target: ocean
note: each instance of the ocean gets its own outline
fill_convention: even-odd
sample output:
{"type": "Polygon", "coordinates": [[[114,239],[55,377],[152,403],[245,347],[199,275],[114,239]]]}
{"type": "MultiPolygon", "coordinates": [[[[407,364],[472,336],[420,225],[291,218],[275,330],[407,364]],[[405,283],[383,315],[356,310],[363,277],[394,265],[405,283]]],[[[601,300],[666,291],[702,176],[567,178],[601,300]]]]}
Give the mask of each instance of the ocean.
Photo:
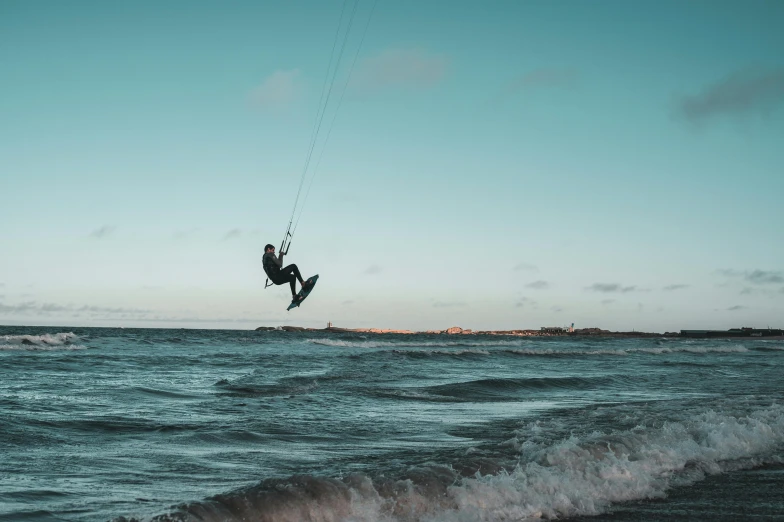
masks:
{"type": "Polygon", "coordinates": [[[446,335],[388,335],[312,332],[86,328],[0,327],[0,521],[387,521],[654,520],[784,520],[784,340],[708,340],[446,335]]]}

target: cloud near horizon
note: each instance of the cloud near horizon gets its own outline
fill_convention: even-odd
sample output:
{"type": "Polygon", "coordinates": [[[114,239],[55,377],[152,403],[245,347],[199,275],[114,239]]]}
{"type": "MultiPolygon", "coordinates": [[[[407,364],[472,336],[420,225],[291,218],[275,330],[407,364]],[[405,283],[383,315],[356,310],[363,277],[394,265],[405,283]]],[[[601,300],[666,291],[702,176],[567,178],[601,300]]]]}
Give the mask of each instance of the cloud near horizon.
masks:
{"type": "Polygon", "coordinates": [[[744,280],[754,284],[779,284],[784,283],[784,272],[780,271],[767,271],[758,269],[742,271],[731,269],[722,269],[717,271],[718,273],[727,277],[734,278],[743,278],[744,280]]]}
{"type": "Polygon", "coordinates": [[[707,86],[698,94],[682,96],[677,100],[675,113],[693,123],[701,123],[722,115],[736,115],[767,114],[784,101],[784,66],[773,69],[748,69],[734,72],[718,82],[707,86]]]}
{"type": "Polygon", "coordinates": [[[537,280],[526,285],[525,284],[526,288],[537,289],[546,289],[550,287],[549,283],[543,280],[537,280]]]}
{"type": "Polygon", "coordinates": [[[524,297],[520,297],[516,303],[515,302],[515,307],[519,308],[523,308],[527,304],[531,305],[533,308],[537,308],[537,301],[531,300],[530,298],[524,297]]]}
{"type": "Polygon", "coordinates": [[[685,284],[672,284],[674,285],[670,285],[663,287],[663,290],[667,291],[671,291],[683,289],[690,288],[691,285],[685,284]]]}
{"type": "Polygon", "coordinates": [[[351,80],[351,85],[356,89],[364,91],[378,90],[395,87],[402,88],[429,88],[439,84],[446,75],[448,67],[448,60],[444,55],[432,53],[418,48],[392,48],[367,58],[359,64],[351,80]]]}
{"type": "Polygon", "coordinates": [[[637,291],[645,291],[642,289],[640,289],[636,286],[624,286],[620,284],[614,283],[596,283],[587,288],[586,286],[586,290],[597,292],[606,293],[614,293],[616,292],[625,293],[637,291]]]}
{"type": "Polygon", "coordinates": [[[108,236],[113,233],[116,228],[117,227],[106,225],[97,229],[90,233],[90,237],[101,239],[108,236]]]}
{"type": "Polygon", "coordinates": [[[88,305],[78,306],[73,304],[63,305],[55,303],[43,303],[39,304],[34,301],[29,301],[15,305],[8,305],[0,304],[0,313],[14,313],[22,315],[50,316],[57,313],[69,312],[72,317],[82,317],[82,314],[90,314],[94,320],[106,319],[158,323],[212,323],[261,324],[278,321],[271,319],[247,318],[236,317],[226,318],[208,318],[162,315],[154,310],[133,308],[93,306],[88,305]]]}
{"type": "Polygon", "coordinates": [[[16,305],[5,305],[0,303],[0,312],[45,315],[52,313],[63,312],[81,313],[88,312],[92,313],[115,314],[149,314],[154,312],[148,309],[113,307],[91,306],[87,305],[79,306],[72,304],[63,305],[55,303],[38,303],[35,301],[27,301],[16,305]]]}

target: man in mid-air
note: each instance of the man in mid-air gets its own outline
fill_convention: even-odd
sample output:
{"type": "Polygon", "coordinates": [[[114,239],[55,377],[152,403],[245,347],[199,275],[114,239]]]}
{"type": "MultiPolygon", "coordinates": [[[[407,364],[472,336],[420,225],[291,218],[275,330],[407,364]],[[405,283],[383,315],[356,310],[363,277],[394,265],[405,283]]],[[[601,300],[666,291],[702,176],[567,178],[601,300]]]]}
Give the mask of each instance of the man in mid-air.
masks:
{"type": "Polygon", "coordinates": [[[298,279],[303,289],[307,287],[307,283],[303,279],[296,264],[291,264],[282,268],[282,260],[285,253],[281,252],[280,257],[276,256],[275,251],[275,247],[271,244],[265,245],[265,252],[263,258],[263,267],[265,272],[271,281],[276,285],[281,285],[289,282],[292,294],[292,300],[296,302],[302,299],[296,292],[296,282],[298,279]]]}

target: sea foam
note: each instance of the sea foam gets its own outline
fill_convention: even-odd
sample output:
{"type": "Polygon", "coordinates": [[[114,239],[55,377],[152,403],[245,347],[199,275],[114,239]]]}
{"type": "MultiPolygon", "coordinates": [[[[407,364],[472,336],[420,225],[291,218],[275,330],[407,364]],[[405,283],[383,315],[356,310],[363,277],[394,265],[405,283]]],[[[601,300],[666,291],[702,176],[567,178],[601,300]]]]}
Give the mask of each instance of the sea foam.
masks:
{"type": "Polygon", "coordinates": [[[86,347],[75,344],[81,340],[77,335],[71,332],[63,333],[35,335],[6,335],[0,336],[0,350],[46,350],[69,349],[83,349],[86,347]]]}
{"type": "Polygon", "coordinates": [[[533,436],[520,442],[520,463],[512,469],[499,469],[466,477],[455,471],[461,466],[430,464],[411,468],[396,479],[354,473],[339,479],[306,475],[265,481],[259,485],[180,507],[177,511],[156,520],[232,521],[236,520],[285,521],[481,522],[526,520],[602,514],[614,503],[665,496],[670,488],[689,485],[710,475],[784,461],[784,407],[775,404],[746,414],[724,413],[708,410],[684,420],[665,422],[655,427],[639,427],[606,433],[598,432],[548,442],[547,438],[533,436]]]}

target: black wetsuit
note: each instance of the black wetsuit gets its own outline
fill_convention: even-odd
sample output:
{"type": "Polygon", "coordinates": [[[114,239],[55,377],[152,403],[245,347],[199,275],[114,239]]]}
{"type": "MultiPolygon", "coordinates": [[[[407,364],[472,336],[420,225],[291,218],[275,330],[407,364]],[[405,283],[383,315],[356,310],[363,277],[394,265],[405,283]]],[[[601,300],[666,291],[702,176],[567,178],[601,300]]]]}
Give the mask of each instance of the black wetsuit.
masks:
{"type": "Polygon", "coordinates": [[[302,279],[301,275],[296,264],[291,264],[281,269],[282,264],[281,260],[273,253],[268,252],[263,255],[263,267],[265,272],[269,278],[274,284],[279,285],[290,283],[292,295],[296,297],[296,281],[302,279]]]}

